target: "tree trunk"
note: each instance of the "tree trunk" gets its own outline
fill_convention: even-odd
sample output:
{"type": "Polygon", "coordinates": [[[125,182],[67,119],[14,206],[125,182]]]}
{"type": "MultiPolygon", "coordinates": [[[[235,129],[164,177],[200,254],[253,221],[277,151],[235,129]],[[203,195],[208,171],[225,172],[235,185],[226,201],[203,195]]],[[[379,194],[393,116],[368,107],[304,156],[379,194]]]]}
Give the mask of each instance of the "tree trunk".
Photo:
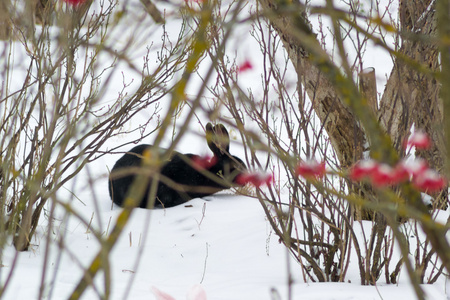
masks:
{"type": "Polygon", "coordinates": [[[0,40],[7,40],[10,38],[11,30],[11,23],[9,11],[10,3],[11,5],[10,0],[0,0],[0,40]]]}
{"type": "MultiPolygon", "coordinates": [[[[430,150],[419,150],[415,155],[425,159],[431,168],[443,173],[444,161],[446,154],[443,127],[443,104],[439,96],[440,84],[431,72],[439,72],[439,50],[435,39],[437,36],[436,29],[435,2],[430,0],[422,1],[400,1],[399,13],[401,28],[405,37],[411,37],[403,39],[399,52],[418,65],[415,69],[410,62],[406,62],[398,58],[396,60],[380,102],[379,119],[383,127],[391,137],[398,152],[403,155],[403,144],[409,133],[411,127],[414,123],[416,129],[424,130],[431,138],[433,142],[430,150]]],[[[448,195],[445,190],[441,193],[435,193],[431,196],[440,199],[435,203],[445,207],[448,195]]]]}
{"type": "MultiPolygon", "coordinates": [[[[400,1],[400,23],[405,38],[399,50],[399,55],[394,62],[394,66],[381,99],[379,109],[375,112],[382,127],[390,137],[400,157],[405,155],[403,144],[408,136],[412,125],[427,132],[432,139],[433,143],[432,148],[426,151],[420,151],[416,154],[427,160],[430,166],[438,171],[442,170],[445,153],[443,126],[443,105],[439,98],[439,84],[432,73],[439,69],[438,54],[438,49],[432,38],[436,36],[436,23],[433,2],[427,1],[400,1]],[[423,35],[417,36],[418,31],[423,35]]],[[[294,7],[304,10],[294,14],[278,13],[280,2],[273,0],[260,0],[261,5],[267,12],[271,24],[280,37],[292,63],[301,79],[303,87],[311,100],[314,109],[328,135],[339,160],[342,168],[347,168],[360,159],[367,146],[368,137],[352,113],[340,98],[334,86],[320,70],[318,66],[311,62],[310,55],[298,35],[299,27],[298,17],[303,19],[301,30],[310,31],[308,20],[304,11],[305,7],[299,3],[294,7]]],[[[361,80],[362,93],[368,100],[369,105],[373,110],[378,109],[372,92],[365,93],[369,87],[361,80]]],[[[446,203],[447,193],[442,193],[441,197],[446,203]]],[[[315,36],[312,32],[308,36],[315,36]]]]}

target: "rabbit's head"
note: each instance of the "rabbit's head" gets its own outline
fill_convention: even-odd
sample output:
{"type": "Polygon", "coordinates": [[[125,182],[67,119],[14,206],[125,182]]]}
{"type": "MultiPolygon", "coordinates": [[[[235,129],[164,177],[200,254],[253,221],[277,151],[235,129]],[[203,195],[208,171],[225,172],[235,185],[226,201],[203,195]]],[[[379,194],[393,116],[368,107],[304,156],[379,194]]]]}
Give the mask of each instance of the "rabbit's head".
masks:
{"type": "Polygon", "coordinates": [[[236,177],[247,169],[244,162],[239,158],[230,154],[229,152],[230,144],[230,140],[228,132],[224,125],[220,124],[213,126],[210,122],[206,126],[206,135],[207,143],[214,155],[215,164],[213,172],[217,173],[221,173],[227,179],[234,182],[236,177]]]}

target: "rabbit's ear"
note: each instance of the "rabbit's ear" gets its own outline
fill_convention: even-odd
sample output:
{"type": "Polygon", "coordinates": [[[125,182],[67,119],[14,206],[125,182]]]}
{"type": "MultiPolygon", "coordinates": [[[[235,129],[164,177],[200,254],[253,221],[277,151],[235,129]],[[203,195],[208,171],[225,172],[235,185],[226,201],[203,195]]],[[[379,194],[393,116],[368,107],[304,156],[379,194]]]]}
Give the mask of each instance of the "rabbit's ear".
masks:
{"type": "Polygon", "coordinates": [[[229,153],[229,149],[230,141],[228,132],[225,127],[221,124],[214,126],[209,122],[206,126],[206,137],[208,145],[211,150],[215,156],[221,156],[227,153],[229,153]]]}

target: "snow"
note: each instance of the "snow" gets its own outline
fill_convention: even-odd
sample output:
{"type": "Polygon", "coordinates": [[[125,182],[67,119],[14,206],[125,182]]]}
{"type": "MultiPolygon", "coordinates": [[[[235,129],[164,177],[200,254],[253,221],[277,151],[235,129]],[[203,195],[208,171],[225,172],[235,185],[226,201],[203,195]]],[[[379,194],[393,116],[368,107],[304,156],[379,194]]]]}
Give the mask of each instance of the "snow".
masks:
{"type": "Polygon", "coordinates": [[[425,193],[421,193],[421,198],[424,204],[427,205],[432,205],[432,204],[434,200],[435,199],[431,196],[425,193]]]}
{"type": "MultiPolygon", "coordinates": [[[[347,283],[320,283],[304,282],[298,263],[292,258],[273,232],[257,199],[234,195],[229,190],[203,199],[195,199],[183,205],[171,208],[150,210],[135,209],[130,221],[110,255],[112,282],[111,299],[154,299],[153,287],[178,299],[184,299],[192,287],[201,285],[209,299],[271,299],[271,289],[275,289],[283,299],[288,299],[288,273],[292,276],[292,299],[360,299],[415,299],[414,293],[404,276],[399,285],[386,285],[380,282],[378,286],[363,286],[359,284],[356,270],[350,270],[347,283]]],[[[82,268],[88,265],[99,249],[97,240],[86,226],[72,217],[67,224],[56,227],[64,236],[64,246],[69,251],[59,252],[56,232],[50,236],[54,241],[49,249],[44,294],[49,299],[66,299],[74,289],[82,274],[82,268]]],[[[30,252],[18,253],[17,267],[13,274],[12,280],[5,292],[4,299],[36,299],[38,295],[46,249],[44,226],[41,226],[30,252]]],[[[100,217],[103,229],[107,229],[109,218],[115,219],[121,209],[116,206],[111,210],[105,183],[98,195],[100,202],[100,217]]],[[[448,299],[441,285],[423,285],[429,299],[440,300],[448,299]]],[[[3,281],[10,270],[15,253],[11,246],[4,250],[3,266],[1,273],[3,281]]],[[[85,217],[91,216],[94,210],[93,205],[83,206],[79,203],[73,203],[85,217]]],[[[81,299],[97,299],[100,297],[90,288],[81,299]]],[[[98,291],[103,291],[103,274],[99,274],[95,280],[98,291]]]]}

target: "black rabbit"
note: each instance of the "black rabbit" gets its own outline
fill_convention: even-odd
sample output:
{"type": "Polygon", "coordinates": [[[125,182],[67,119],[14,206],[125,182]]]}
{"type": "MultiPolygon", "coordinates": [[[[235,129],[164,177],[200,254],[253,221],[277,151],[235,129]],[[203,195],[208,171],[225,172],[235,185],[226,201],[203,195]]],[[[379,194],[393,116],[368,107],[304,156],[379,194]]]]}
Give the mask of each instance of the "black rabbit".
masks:
{"type": "MultiPolygon", "coordinates": [[[[225,127],[221,124],[214,126],[209,122],[206,126],[206,135],[207,143],[214,155],[209,161],[197,155],[191,154],[182,154],[178,152],[174,152],[166,163],[162,166],[156,194],[155,206],[169,207],[178,205],[194,198],[207,196],[236,185],[235,181],[238,175],[247,169],[242,160],[229,154],[229,147],[230,141],[228,133],[225,127]]],[[[136,168],[141,166],[143,152],[153,146],[144,144],[135,147],[120,158],[115,164],[111,172],[109,180],[109,190],[110,196],[115,204],[122,206],[130,186],[132,185],[135,175],[130,172],[125,175],[123,174],[126,169],[132,167],[136,168]],[[122,171],[122,176],[120,174],[119,170],[122,171]]],[[[147,189],[139,205],[140,207],[144,208],[148,207],[150,187],[153,180],[149,177],[147,189]]]]}

